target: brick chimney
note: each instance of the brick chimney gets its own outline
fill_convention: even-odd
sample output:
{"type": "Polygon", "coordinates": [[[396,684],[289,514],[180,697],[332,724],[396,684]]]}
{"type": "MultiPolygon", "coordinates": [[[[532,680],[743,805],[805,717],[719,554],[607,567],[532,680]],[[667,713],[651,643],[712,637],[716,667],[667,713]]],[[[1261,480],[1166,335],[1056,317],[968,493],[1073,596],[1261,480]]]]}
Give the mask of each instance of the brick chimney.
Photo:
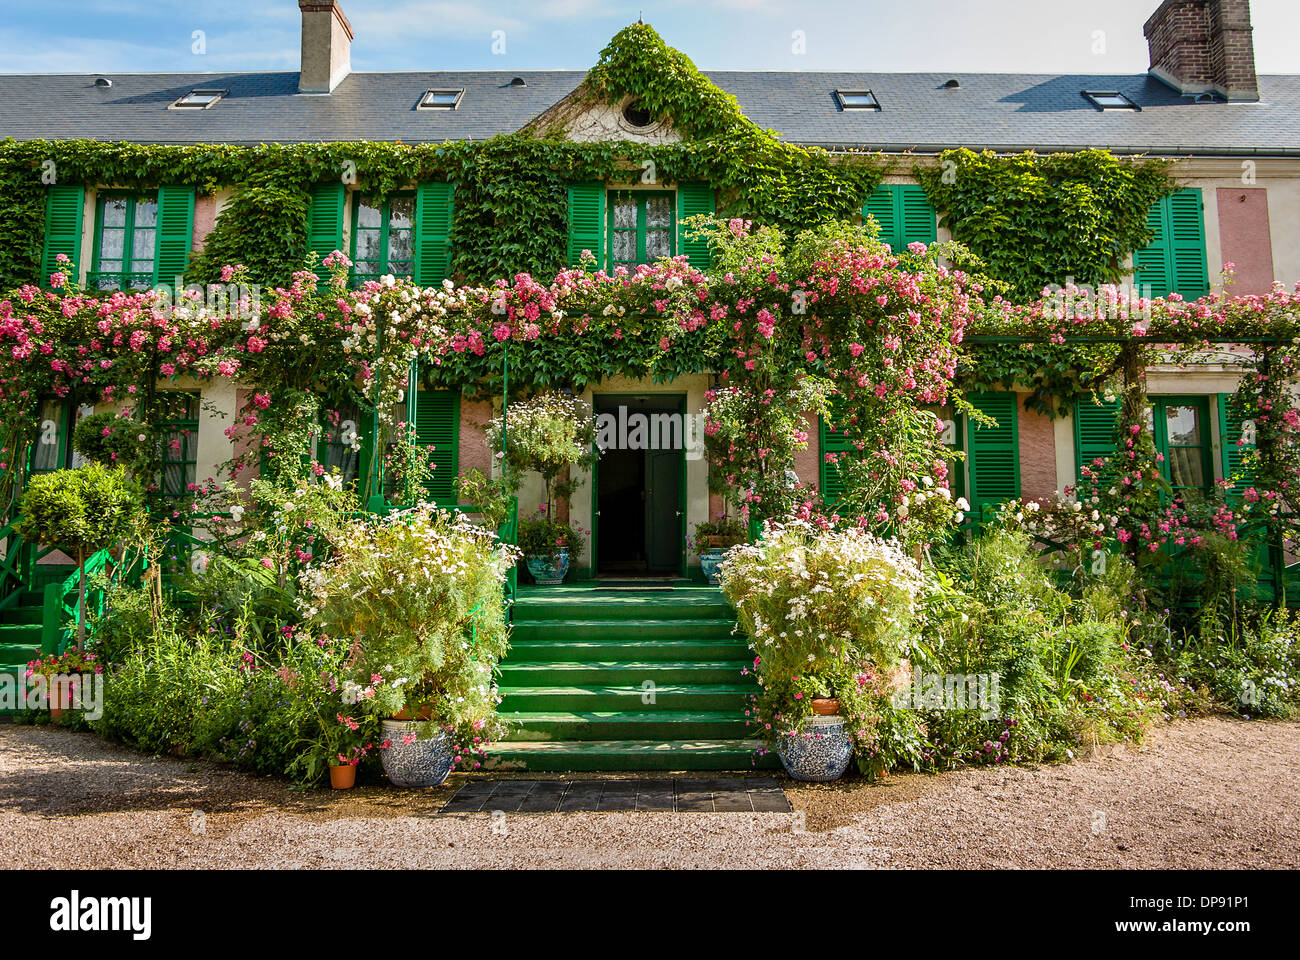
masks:
{"type": "Polygon", "coordinates": [[[353,38],[353,30],[337,0],[298,0],[302,19],[299,93],[329,94],[350,71],[350,45],[353,38]]]}
{"type": "Polygon", "coordinates": [[[1259,101],[1253,46],[1249,0],[1164,0],[1143,27],[1150,53],[1150,74],[1185,94],[1216,93],[1234,101],[1259,101]]]}

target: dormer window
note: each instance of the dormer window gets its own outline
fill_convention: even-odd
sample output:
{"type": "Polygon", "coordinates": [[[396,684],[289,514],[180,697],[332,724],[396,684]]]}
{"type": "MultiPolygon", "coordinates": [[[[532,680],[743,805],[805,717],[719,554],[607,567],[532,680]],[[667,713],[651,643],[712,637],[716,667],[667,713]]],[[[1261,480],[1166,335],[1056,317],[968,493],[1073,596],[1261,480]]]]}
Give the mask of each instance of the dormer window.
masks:
{"type": "Polygon", "coordinates": [[[836,90],[835,94],[841,110],[880,110],[881,106],[874,94],[871,90],[836,90]]]}
{"type": "Polygon", "coordinates": [[[653,117],[650,111],[638,100],[633,100],[626,105],[623,111],[623,118],[630,125],[637,128],[642,128],[652,125],[653,117]]]}
{"type": "Polygon", "coordinates": [[[464,94],[464,88],[458,89],[432,89],[427,91],[418,103],[417,108],[431,110],[453,110],[457,108],[464,94]]]}
{"type": "Polygon", "coordinates": [[[1123,110],[1140,111],[1140,107],[1125,94],[1115,91],[1096,91],[1084,90],[1081,94],[1098,109],[1103,111],[1116,110],[1123,110]]]}
{"type": "Polygon", "coordinates": [[[227,94],[229,90],[205,89],[195,89],[182,96],[170,105],[169,109],[206,109],[211,107],[227,94]]]}

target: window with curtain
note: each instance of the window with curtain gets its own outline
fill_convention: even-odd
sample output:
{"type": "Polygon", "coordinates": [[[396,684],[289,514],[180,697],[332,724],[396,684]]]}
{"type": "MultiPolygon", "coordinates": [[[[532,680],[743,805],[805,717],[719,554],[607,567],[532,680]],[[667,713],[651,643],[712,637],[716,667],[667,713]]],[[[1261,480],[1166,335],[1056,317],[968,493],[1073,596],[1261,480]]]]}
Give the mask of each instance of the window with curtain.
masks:
{"type": "Polygon", "coordinates": [[[147,290],[153,285],[157,234],[158,199],[156,194],[129,194],[107,193],[98,198],[93,266],[88,276],[88,287],[92,290],[147,290]]]}
{"type": "Polygon", "coordinates": [[[1206,492],[1213,486],[1214,478],[1211,457],[1211,445],[1208,397],[1151,397],[1150,424],[1157,450],[1163,457],[1162,474],[1177,493],[1189,491],[1206,492]]]}
{"type": "Polygon", "coordinates": [[[398,277],[413,276],[415,195],[403,193],[393,195],[383,200],[373,197],[358,197],[354,214],[352,240],[353,278],[358,283],[373,280],[390,273],[398,277]]]}
{"type": "Polygon", "coordinates": [[[199,396],[194,393],[167,391],[159,394],[157,400],[160,406],[159,422],[162,426],[163,449],[161,458],[162,462],[161,492],[168,497],[183,497],[191,494],[193,485],[197,482],[197,451],[199,420],[199,396]]]}
{"type": "Polygon", "coordinates": [[[672,192],[628,191],[611,192],[608,201],[608,235],[609,249],[608,262],[611,269],[618,266],[632,267],[641,264],[651,263],[660,258],[673,256],[675,252],[675,220],[676,198],[672,192]]]}

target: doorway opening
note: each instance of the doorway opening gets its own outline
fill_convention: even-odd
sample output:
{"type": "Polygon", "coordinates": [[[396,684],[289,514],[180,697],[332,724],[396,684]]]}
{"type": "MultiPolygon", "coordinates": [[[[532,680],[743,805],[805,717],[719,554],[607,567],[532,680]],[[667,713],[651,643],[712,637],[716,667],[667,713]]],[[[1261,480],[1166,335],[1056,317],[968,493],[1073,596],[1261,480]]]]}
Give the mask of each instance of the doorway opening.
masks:
{"type": "Polygon", "coordinates": [[[685,395],[598,395],[593,398],[593,411],[597,420],[600,457],[593,469],[593,521],[594,573],[599,578],[676,578],[684,576],[685,510],[685,395]]]}

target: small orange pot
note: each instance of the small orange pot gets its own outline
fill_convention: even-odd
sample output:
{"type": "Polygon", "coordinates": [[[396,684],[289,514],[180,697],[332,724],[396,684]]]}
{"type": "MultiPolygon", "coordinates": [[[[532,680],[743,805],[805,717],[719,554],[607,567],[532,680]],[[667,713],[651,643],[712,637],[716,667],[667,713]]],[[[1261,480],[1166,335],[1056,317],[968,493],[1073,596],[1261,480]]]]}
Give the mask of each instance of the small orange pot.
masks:
{"type": "Polygon", "coordinates": [[[838,699],[832,698],[813,698],[811,704],[814,714],[820,716],[834,716],[839,714],[840,710],[840,703],[838,699]]]}
{"type": "Polygon", "coordinates": [[[390,719],[400,721],[426,721],[431,719],[432,713],[431,705],[425,704],[420,707],[417,713],[413,713],[412,709],[408,707],[403,709],[397,713],[392,715],[390,719]]]}
{"type": "Polygon", "coordinates": [[[48,705],[52,721],[58,721],[71,711],[73,700],[73,694],[70,677],[62,675],[56,675],[48,679],[48,705]]]}
{"type": "Polygon", "coordinates": [[[340,790],[349,789],[355,786],[356,774],[356,766],[349,764],[329,765],[331,788],[340,790]]]}

